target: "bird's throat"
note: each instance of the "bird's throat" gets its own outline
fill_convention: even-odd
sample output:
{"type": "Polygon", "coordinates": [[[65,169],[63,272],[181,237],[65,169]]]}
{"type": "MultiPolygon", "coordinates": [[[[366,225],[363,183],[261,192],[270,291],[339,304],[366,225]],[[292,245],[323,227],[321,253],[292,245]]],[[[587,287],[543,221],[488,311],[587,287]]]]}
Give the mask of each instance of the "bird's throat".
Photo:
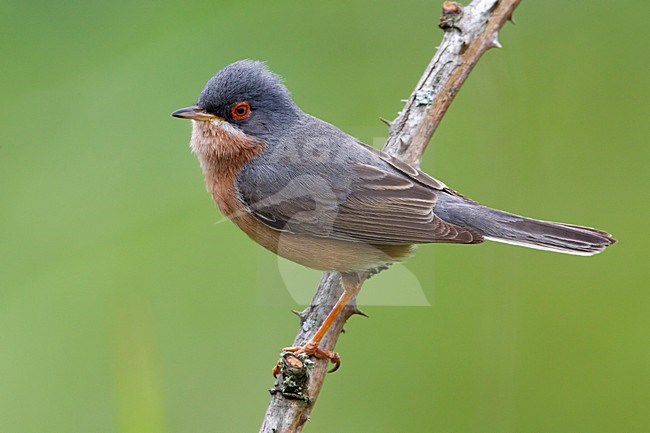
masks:
{"type": "Polygon", "coordinates": [[[248,153],[258,148],[263,147],[263,143],[248,135],[226,122],[221,120],[199,121],[193,120],[192,136],[190,145],[193,151],[197,156],[208,155],[211,157],[231,157],[243,153],[248,153]]]}

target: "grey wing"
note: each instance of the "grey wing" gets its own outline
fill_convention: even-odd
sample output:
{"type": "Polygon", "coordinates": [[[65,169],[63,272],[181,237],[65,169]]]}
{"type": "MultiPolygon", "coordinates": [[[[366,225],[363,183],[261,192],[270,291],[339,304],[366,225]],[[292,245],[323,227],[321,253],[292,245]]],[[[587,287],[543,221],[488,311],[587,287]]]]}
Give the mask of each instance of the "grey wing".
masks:
{"type": "Polygon", "coordinates": [[[436,216],[433,211],[437,195],[448,192],[434,189],[439,185],[441,189],[447,187],[412,167],[398,161],[357,162],[348,161],[329,164],[325,166],[295,167],[288,165],[258,163],[249,165],[237,177],[239,199],[260,221],[276,230],[342,240],[378,244],[403,244],[436,242],[473,243],[481,242],[484,238],[476,231],[448,223],[436,216]],[[396,166],[400,164],[414,173],[406,173],[396,166]],[[413,176],[426,176],[423,182],[413,176]]]}

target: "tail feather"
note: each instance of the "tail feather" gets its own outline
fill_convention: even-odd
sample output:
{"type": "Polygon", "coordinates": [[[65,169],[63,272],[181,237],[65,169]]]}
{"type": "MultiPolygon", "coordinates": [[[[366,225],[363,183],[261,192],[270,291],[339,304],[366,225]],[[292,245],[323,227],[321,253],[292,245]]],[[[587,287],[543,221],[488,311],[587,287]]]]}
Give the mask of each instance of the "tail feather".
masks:
{"type": "Polygon", "coordinates": [[[474,228],[489,240],[537,249],[577,255],[588,256],[602,252],[606,247],[616,242],[609,233],[601,230],[580,226],[532,219],[486,207],[462,197],[441,194],[434,210],[437,215],[444,220],[453,224],[474,228]]]}

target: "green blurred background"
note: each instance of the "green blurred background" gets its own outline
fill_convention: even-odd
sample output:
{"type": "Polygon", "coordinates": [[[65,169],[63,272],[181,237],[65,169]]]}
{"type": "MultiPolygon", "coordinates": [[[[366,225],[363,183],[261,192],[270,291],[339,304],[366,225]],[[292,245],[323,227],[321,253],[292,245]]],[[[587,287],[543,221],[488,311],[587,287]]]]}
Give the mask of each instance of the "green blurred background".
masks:
{"type": "MultiPolygon", "coordinates": [[[[436,28],[441,1],[290,2],[4,1],[0,5],[0,139],[0,433],[81,432],[256,432],[267,404],[272,368],[280,348],[293,340],[298,322],[288,309],[297,307],[277,276],[277,261],[229,224],[214,224],[221,219],[205,189],[198,163],[188,150],[189,124],[169,117],[171,111],[194,102],[205,81],[218,69],[240,58],[262,59],[284,77],[300,107],[377,146],[387,130],[377,117],[393,118],[412,89],[443,34],[436,28]]],[[[586,259],[494,244],[473,246],[423,246],[406,267],[418,278],[431,307],[366,306],[371,319],[352,318],[338,346],[344,360],[343,369],[328,378],[306,432],[627,432],[650,432],[650,295],[647,246],[650,68],[647,25],[650,2],[626,1],[623,10],[607,2],[525,2],[499,37],[505,49],[488,51],[461,91],[427,152],[421,167],[463,193],[486,204],[537,217],[595,226],[611,231],[620,242],[602,255],[586,259]]],[[[320,274],[308,272],[309,292],[320,274]]]]}

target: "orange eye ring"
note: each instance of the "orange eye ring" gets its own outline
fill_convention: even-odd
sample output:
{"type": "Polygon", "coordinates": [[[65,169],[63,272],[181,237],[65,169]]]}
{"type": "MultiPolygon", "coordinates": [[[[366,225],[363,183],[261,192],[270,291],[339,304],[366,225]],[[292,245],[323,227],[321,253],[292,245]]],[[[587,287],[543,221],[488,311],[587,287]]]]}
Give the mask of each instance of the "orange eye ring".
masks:
{"type": "Polygon", "coordinates": [[[235,104],[232,108],[231,113],[233,119],[238,120],[242,120],[246,118],[250,115],[251,111],[249,102],[244,101],[235,104]]]}

